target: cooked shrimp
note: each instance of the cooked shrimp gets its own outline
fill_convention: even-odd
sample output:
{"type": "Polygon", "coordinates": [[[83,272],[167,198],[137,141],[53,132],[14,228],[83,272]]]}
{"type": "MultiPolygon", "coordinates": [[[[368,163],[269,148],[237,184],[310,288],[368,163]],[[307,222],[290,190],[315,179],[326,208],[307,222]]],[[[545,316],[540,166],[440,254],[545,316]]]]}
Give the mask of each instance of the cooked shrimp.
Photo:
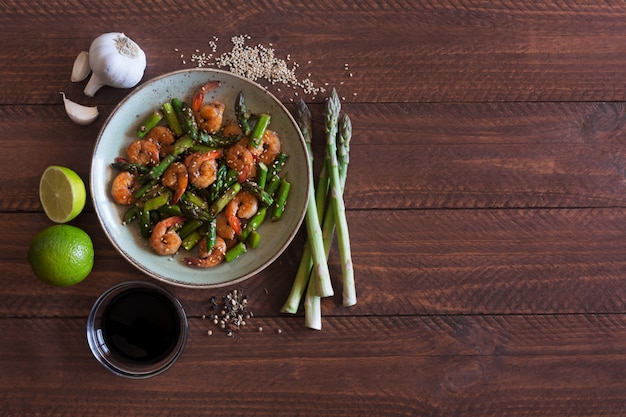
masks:
{"type": "Polygon", "coordinates": [[[228,137],[234,136],[243,135],[243,132],[237,121],[232,121],[224,125],[221,132],[223,136],[228,137]]]}
{"type": "Polygon", "coordinates": [[[144,139],[156,144],[159,150],[160,157],[164,157],[172,152],[174,148],[175,137],[172,131],[168,127],[164,126],[154,126],[146,135],[144,139]]]}
{"type": "Polygon", "coordinates": [[[175,190],[171,200],[171,204],[177,204],[188,186],[188,174],[186,166],[180,162],[175,162],[167,168],[162,177],[162,184],[170,189],[175,190]]]}
{"type": "Polygon", "coordinates": [[[139,187],[139,183],[136,178],[135,175],[127,171],[121,171],[115,178],[112,183],[111,192],[113,198],[117,204],[124,205],[132,205],[135,201],[133,194],[139,187]]]}
{"type": "Polygon", "coordinates": [[[248,148],[246,139],[243,139],[227,149],[226,156],[226,163],[228,167],[238,172],[238,178],[239,182],[242,182],[253,175],[254,157],[248,148]]]}
{"type": "Polygon", "coordinates": [[[195,92],[192,99],[192,109],[194,113],[198,112],[203,103],[204,99],[206,93],[212,91],[220,86],[220,81],[210,81],[203,85],[197,90],[195,92]]]}
{"type": "Polygon", "coordinates": [[[158,146],[154,143],[144,139],[139,139],[130,144],[126,151],[128,161],[134,163],[153,166],[158,164],[160,160],[158,146]]]}
{"type": "Polygon", "coordinates": [[[199,128],[209,133],[214,133],[218,131],[222,125],[225,107],[225,106],[222,102],[214,101],[207,104],[203,104],[197,112],[195,112],[195,117],[199,128]]]}
{"type": "Polygon", "coordinates": [[[259,148],[263,148],[258,156],[258,160],[262,162],[267,165],[271,164],[277,157],[281,150],[281,142],[279,137],[277,133],[269,129],[264,132],[259,148]]]}
{"type": "Polygon", "coordinates": [[[186,219],[181,216],[172,216],[157,223],[154,228],[150,237],[150,245],[155,252],[160,255],[173,255],[178,251],[182,243],[182,240],[176,231],[171,229],[183,223],[186,219]]]}
{"type": "Polygon", "coordinates": [[[231,227],[228,221],[227,215],[223,212],[217,215],[216,222],[216,231],[217,235],[224,239],[224,240],[229,241],[233,240],[236,236],[235,230],[231,227]]]}
{"type": "Polygon", "coordinates": [[[227,205],[225,209],[225,214],[228,216],[235,216],[241,219],[249,219],[257,213],[258,209],[258,201],[255,195],[249,191],[243,190],[238,193],[227,205]]]}
{"type": "Polygon", "coordinates": [[[229,225],[238,236],[242,230],[240,219],[248,219],[255,215],[258,210],[258,200],[253,194],[245,190],[240,192],[229,202],[225,208],[224,213],[227,219],[229,225]]]}
{"type": "Polygon", "coordinates": [[[217,178],[217,169],[218,165],[216,160],[222,155],[222,151],[212,151],[210,152],[196,152],[191,154],[186,158],[184,163],[187,169],[190,181],[193,185],[199,188],[206,188],[212,184],[217,178]]]}
{"type": "Polygon", "coordinates": [[[222,238],[218,236],[214,245],[209,251],[207,247],[207,238],[202,238],[198,245],[199,257],[197,258],[190,258],[192,257],[185,258],[185,262],[189,265],[204,268],[213,267],[221,263],[225,256],[227,249],[226,243],[222,238]]]}

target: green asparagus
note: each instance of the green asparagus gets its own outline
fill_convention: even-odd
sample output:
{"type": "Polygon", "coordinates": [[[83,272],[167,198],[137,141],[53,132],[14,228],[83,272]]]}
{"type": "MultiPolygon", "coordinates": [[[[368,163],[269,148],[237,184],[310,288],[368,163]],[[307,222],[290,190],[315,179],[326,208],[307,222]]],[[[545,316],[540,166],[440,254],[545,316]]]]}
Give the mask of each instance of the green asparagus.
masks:
{"type": "Polygon", "coordinates": [[[244,136],[248,136],[251,132],[251,128],[249,122],[250,114],[248,111],[247,106],[243,92],[240,92],[237,97],[235,104],[235,110],[238,122],[243,132],[244,136]]]}
{"type": "MultiPolygon", "coordinates": [[[[325,258],[328,258],[333,236],[337,228],[343,278],[343,304],[347,307],[356,303],[356,293],[354,287],[354,274],[351,259],[350,244],[343,200],[343,192],[345,185],[349,160],[349,146],[352,134],[352,125],[349,117],[341,112],[341,103],[334,89],[327,103],[325,113],[325,128],[326,140],[325,159],[319,174],[317,188],[313,187],[309,202],[316,208],[310,211],[319,215],[317,221],[323,219],[321,230],[325,258]]],[[[311,245],[311,237],[309,235],[304,247],[301,261],[289,295],[280,312],[296,314],[301,299],[304,295],[305,325],[310,328],[321,330],[321,299],[317,292],[312,267],[313,263],[311,245]]],[[[296,119],[306,141],[312,167],[310,112],[302,100],[296,111],[296,119]]],[[[310,218],[308,209],[306,219],[310,218]]]]}
{"type": "Polygon", "coordinates": [[[162,106],[163,112],[168,125],[170,129],[176,136],[180,136],[184,133],[181,126],[176,113],[173,107],[171,102],[164,102],[162,106]]]}
{"type": "Polygon", "coordinates": [[[250,135],[250,143],[252,147],[256,148],[260,146],[262,138],[271,120],[271,115],[265,113],[260,114],[250,135]]]}
{"type": "MultiPolygon", "coordinates": [[[[309,198],[305,218],[305,222],[307,230],[307,240],[298,270],[289,295],[280,311],[293,314],[297,312],[298,306],[308,286],[316,289],[309,291],[311,295],[319,297],[317,287],[322,287],[326,294],[332,295],[333,290],[330,281],[330,274],[324,252],[321,228],[317,209],[315,191],[313,180],[313,155],[311,142],[312,138],[311,119],[311,114],[305,102],[301,100],[296,110],[296,119],[307,146],[310,169],[309,198]],[[315,282],[310,282],[311,270],[315,270],[315,282]],[[317,285],[319,279],[325,285],[317,285]]],[[[316,315],[321,314],[319,309],[310,314],[316,315]]],[[[314,307],[320,303],[312,303],[314,307]]]]}
{"type": "MultiPolygon", "coordinates": [[[[337,152],[336,135],[327,134],[327,150],[326,155],[331,185],[330,192],[330,209],[334,212],[338,245],[341,260],[343,283],[344,281],[343,296],[343,306],[349,306],[356,304],[356,294],[354,290],[354,273],[351,255],[350,241],[345,212],[345,208],[342,193],[343,187],[340,179],[337,152]]],[[[338,113],[340,110],[340,101],[335,88],[333,90],[327,104],[329,113],[334,112],[338,113]]]]}
{"type": "Polygon", "coordinates": [[[154,111],[142,122],[137,131],[137,136],[142,139],[147,133],[161,121],[163,117],[162,113],[158,111],[154,111]]]}

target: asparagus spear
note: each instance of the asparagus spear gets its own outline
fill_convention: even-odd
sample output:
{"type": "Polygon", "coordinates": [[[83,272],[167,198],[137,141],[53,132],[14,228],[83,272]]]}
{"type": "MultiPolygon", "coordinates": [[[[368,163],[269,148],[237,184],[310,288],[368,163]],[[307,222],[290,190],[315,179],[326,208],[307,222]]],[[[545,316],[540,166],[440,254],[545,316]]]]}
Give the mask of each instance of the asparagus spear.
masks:
{"type": "Polygon", "coordinates": [[[305,320],[305,326],[312,329],[317,330],[321,330],[322,326],[321,317],[321,298],[316,294],[316,290],[312,284],[312,281],[309,281],[306,293],[304,302],[305,320]]]}
{"type": "MultiPolygon", "coordinates": [[[[343,192],[347,176],[347,169],[349,162],[349,143],[351,139],[352,131],[352,126],[351,121],[348,115],[343,114],[339,122],[338,141],[337,145],[338,149],[337,153],[338,159],[341,190],[339,190],[339,194],[343,197],[343,192]]],[[[325,212],[325,213],[322,225],[322,232],[326,256],[329,256],[332,241],[335,231],[335,217],[333,209],[325,212]]]]}
{"type": "MultiPolygon", "coordinates": [[[[308,234],[300,264],[287,299],[280,312],[295,314],[309,283],[309,279],[314,263],[312,255],[312,246],[315,246],[317,251],[323,250],[323,241],[321,241],[321,232],[316,204],[316,197],[312,180],[309,187],[309,197],[305,219],[308,234]]],[[[312,172],[313,158],[311,143],[312,134],[311,129],[311,114],[305,102],[301,100],[297,108],[296,117],[298,124],[306,143],[312,172]]],[[[320,269],[325,273],[328,269],[325,256],[322,263],[326,268],[325,272],[323,265],[320,269]]],[[[318,253],[317,263],[320,258],[318,253]]],[[[328,282],[330,276],[328,271],[328,282]]]]}
{"type": "MultiPolygon", "coordinates": [[[[331,186],[329,194],[330,196],[330,209],[334,211],[338,243],[341,262],[344,286],[343,293],[343,306],[350,306],[356,304],[356,296],[354,288],[354,273],[351,255],[350,241],[342,193],[342,185],[339,174],[336,137],[331,130],[327,135],[327,150],[326,155],[331,186]]],[[[329,122],[333,114],[338,114],[341,106],[339,98],[334,88],[327,103],[327,118],[329,122]]],[[[334,119],[336,127],[337,115],[334,119]]]]}
{"type": "Polygon", "coordinates": [[[182,102],[178,108],[178,104],[173,104],[174,109],[177,113],[181,127],[184,133],[188,135],[195,140],[198,138],[198,134],[199,130],[195,117],[191,108],[186,102],[182,102]]]}
{"type": "Polygon", "coordinates": [[[339,122],[339,133],[338,154],[339,170],[340,178],[342,181],[342,192],[345,185],[347,174],[347,170],[349,162],[349,149],[352,136],[352,125],[350,117],[346,114],[343,114],[339,122]]]}
{"type": "Polygon", "coordinates": [[[171,102],[164,102],[162,105],[163,112],[169,127],[174,133],[175,135],[180,136],[184,133],[181,126],[177,115],[171,102]]]}
{"type": "MultiPolygon", "coordinates": [[[[339,123],[338,149],[337,153],[339,166],[340,188],[337,193],[340,198],[343,198],[343,193],[347,176],[347,169],[349,162],[349,143],[351,139],[352,129],[352,125],[349,116],[344,114],[339,123]]],[[[322,227],[322,232],[326,256],[328,258],[335,230],[335,210],[328,210],[325,214],[322,227]]],[[[344,297],[344,305],[349,306],[356,303],[356,294],[354,286],[353,274],[343,275],[344,297]]]]}
{"type": "MultiPolygon", "coordinates": [[[[315,281],[317,295],[324,297],[332,296],[334,293],[330,279],[330,274],[323,246],[323,241],[321,231],[320,220],[313,181],[311,180],[309,184],[309,198],[306,213],[305,220],[307,231],[307,240],[311,251],[313,274],[315,281]]],[[[298,124],[305,138],[310,160],[310,177],[313,178],[313,157],[311,141],[312,140],[311,119],[311,115],[309,110],[305,103],[301,101],[297,111],[298,124]]]]}
{"type": "Polygon", "coordinates": [[[235,110],[238,122],[245,136],[249,135],[252,130],[249,123],[250,114],[248,111],[244,95],[242,91],[238,95],[235,104],[235,110]]]}
{"type": "Polygon", "coordinates": [[[250,134],[250,145],[255,148],[259,147],[263,136],[269,125],[271,118],[270,114],[266,113],[261,113],[258,118],[255,125],[250,134]]]}
{"type": "Polygon", "coordinates": [[[160,122],[164,116],[161,112],[157,111],[153,111],[142,123],[139,127],[136,135],[140,138],[144,138],[148,132],[160,122]]]}

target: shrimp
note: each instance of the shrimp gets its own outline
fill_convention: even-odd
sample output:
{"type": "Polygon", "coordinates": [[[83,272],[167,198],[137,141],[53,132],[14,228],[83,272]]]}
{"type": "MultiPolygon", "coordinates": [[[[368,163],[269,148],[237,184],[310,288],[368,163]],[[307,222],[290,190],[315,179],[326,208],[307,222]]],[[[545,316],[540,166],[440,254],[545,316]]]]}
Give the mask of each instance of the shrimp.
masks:
{"type": "Polygon", "coordinates": [[[238,172],[238,178],[239,182],[243,182],[248,178],[253,175],[254,160],[254,156],[248,148],[246,139],[245,138],[229,147],[226,153],[226,163],[228,167],[238,172]]]}
{"type": "Polygon", "coordinates": [[[203,103],[204,99],[206,93],[212,91],[220,86],[220,81],[209,81],[198,89],[194,94],[192,100],[192,109],[194,113],[199,111],[203,103]]]}
{"type": "Polygon", "coordinates": [[[188,186],[188,174],[186,166],[180,162],[175,162],[167,168],[162,177],[162,184],[170,189],[175,190],[171,200],[171,204],[177,204],[188,186]]]}
{"type": "Polygon", "coordinates": [[[154,126],[146,135],[144,139],[156,144],[159,150],[160,157],[164,157],[169,154],[173,151],[174,147],[175,138],[173,133],[168,127],[164,126],[154,126]]]}
{"type": "Polygon", "coordinates": [[[221,131],[222,135],[226,137],[239,136],[243,135],[243,132],[240,126],[237,122],[233,121],[230,122],[226,124],[225,124],[221,131]]]}
{"type": "Polygon", "coordinates": [[[130,144],[126,151],[128,162],[153,166],[158,164],[160,159],[159,154],[158,146],[152,142],[144,139],[139,139],[130,144]]]}
{"type": "Polygon", "coordinates": [[[176,231],[172,229],[172,228],[181,224],[187,219],[181,216],[173,216],[160,221],[156,224],[149,239],[151,247],[157,254],[165,256],[166,255],[173,255],[178,251],[182,243],[182,240],[176,231]]]}
{"type": "Polygon", "coordinates": [[[212,184],[217,178],[217,169],[218,165],[216,160],[222,156],[222,152],[218,150],[207,152],[195,152],[186,157],[184,164],[186,166],[191,183],[198,188],[206,188],[212,184]]]}
{"type": "Polygon", "coordinates": [[[226,214],[224,212],[217,214],[216,223],[216,231],[217,235],[227,241],[231,241],[231,240],[235,239],[236,235],[235,231],[230,225],[226,214]]]}
{"type": "Polygon", "coordinates": [[[226,214],[230,215],[234,215],[241,219],[250,219],[257,213],[259,204],[257,197],[252,192],[245,190],[238,193],[229,203],[226,208],[226,214]]]}
{"type": "Polygon", "coordinates": [[[209,251],[207,247],[207,238],[202,238],[198,245],[199,254],[199,258],[186,257],[185,262],[189,265],[204,268],[213,267],[221,263],[225,256],[227,249],[226,243],[222,238],[218,236],[214,245],[209,251]]]}
{"type": "Polygon", "coordinates": [[[267,165],[271,164],[277,157],[281,150],[281,142],[279,137],[277,133],[273,131],[268,129],[264,133],[259,146],[260,150],[258,157],[259,161],[267,165]]]}
{"type": "Polygon", "coordinates": [[[218,131],[222,125],[225,107],[223,103],[215,101],[202,105],[198,111],[194,114],[199,128],[209,133],[214,133],[218,131]]]}
{"type": "Polygon", "coordinates": [[[191,107],[197,122],[199,128],[208,132],[209,133],[214,133],[219,130],[222,123],[224,111],[225,107],[223,103],[215,101],[203,106],[203,104],[206,93],[215,89],[220,85],[220,81],[209,81],[197,90],[194,94],[191,107]]]}
{"type": "Polygon", "coordinates": [[[224,213],[227,219],[229,225],[238,236],[242,230],[240,219],[249,219],[257,213],[258,209],[258,200],[253,194],[245,190],[240,192],[229,202],[225,208],[224,213]]]}
{"type": "Polygon", "coordinates": [[[121,171],[115,178],[112,183],[111,192],[113,198],[117,204],[124,205],[132,205],[135,201],[133,194],[139,187],[139,183],[136,178],[135,175],[127,171],[121,171]]]}

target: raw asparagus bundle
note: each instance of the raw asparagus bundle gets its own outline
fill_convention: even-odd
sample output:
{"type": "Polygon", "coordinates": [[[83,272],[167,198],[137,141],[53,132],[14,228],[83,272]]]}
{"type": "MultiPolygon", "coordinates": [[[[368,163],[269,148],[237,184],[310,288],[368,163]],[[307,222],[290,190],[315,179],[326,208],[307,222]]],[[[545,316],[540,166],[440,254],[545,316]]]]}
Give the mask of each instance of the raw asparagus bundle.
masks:
{"type": "MultiPolygon", "coordinates": [[[[325,115],[326,150],[324,163],[321,168],[316,188],[311,182],[306,218],[308,233],[301,262],[295,277],[291,292],[281,311],[293,314],[297,312],[300,301],[304,295],[305,326],[315,329],[321,329],[321,297],[332,295],[332,288],[329,277],[319,275],[313,254],[322,245],[324,252],[324,262],[326,264],[334,234],[336,229],[342,267],[343,283],[343,305],[348,306],[356,304],[356,296],[348,230],[343,199],[343,191],[345,184],[349,159],[349,145],[352,134],[352,126],[350,118],[344,114],[340,118],[341,104],[334,88],[327,103],[325,115]],[[321,236],[316,230],[321,227],[321,236]]],[[[307,144],[312,168],[311,131],[311,114],[305,103],[301,101],[297,109],[296,118],[307,144]]]]}

